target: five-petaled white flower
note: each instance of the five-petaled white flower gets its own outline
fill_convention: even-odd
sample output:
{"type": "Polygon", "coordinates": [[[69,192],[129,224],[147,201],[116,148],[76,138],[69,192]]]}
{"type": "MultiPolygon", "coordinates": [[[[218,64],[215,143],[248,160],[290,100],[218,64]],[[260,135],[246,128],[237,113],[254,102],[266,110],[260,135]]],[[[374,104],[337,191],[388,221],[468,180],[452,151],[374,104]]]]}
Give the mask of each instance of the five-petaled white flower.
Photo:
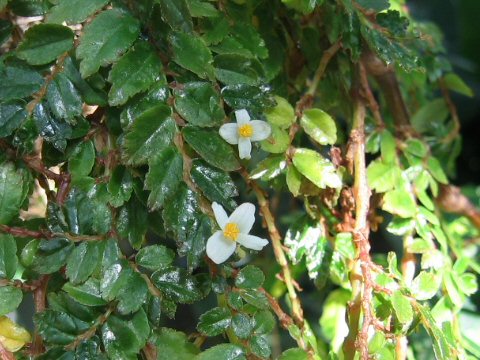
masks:
{"type": "Polygon", "coordinates": [[[271,128],[269,124],[263,121],[257,120],[250,120],[250,117],[246,109],[236,110],[235,113],[237,123],[228,123],[221,126],[219,131],[222,138],[229,143],[233,145],[238,144],[239,156],[242,159],[250,159],[251,147],[251,141],[260,141],[269,137],[271,132],[271,128]]]}
{"type": "Polygon", "coordinates": [[[254,224],[255,218],[255,206],[250,203],[244,203],[237,208],[229,217],[221,205],[213,201],[212,207],[217,222],[221,230],[216,231],[207,241],[206,250],[208,257],[218,264],[222,263],[228,259],[235,251],[237,242],[245,247],[255,250],[261,250],[264,246],[268,244],[268,240],[248,234],[254,224]]]}

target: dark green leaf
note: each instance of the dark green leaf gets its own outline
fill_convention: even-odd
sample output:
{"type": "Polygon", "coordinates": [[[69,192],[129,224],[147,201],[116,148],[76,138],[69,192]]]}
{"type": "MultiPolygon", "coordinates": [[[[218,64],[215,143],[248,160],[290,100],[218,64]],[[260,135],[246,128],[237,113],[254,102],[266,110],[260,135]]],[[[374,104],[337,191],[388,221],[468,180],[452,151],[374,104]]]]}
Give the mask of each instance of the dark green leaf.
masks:
{"type": "Polygon", "coordinates": [[[176,302],[183,303],[191,303],[198,300],[202,297],[196,279],[190,275],[183,269],[172,267],[159,270],[154,273],[151,278],[152,281],[157,288],[169,298],[176,302]]]}
{"type": "Polygon", "coordinates": [[[375,12],[379,12],[381,11],[389,8],[390,4],[388,0],[357,0],[358,4],[366,9],[369,9],[377,11],[375,12]]]}
{"type": "Polygon", "coordinates": [[[207,350],[197,355],[193,360],[245,360],[246,358],[243,349],[236,345],[232,344],[221,344],[210,348],[207,350]]]}
{"type": "Polygon", "coordinates": [[[67,345],[75,340],[76,336],[84,332],[89,329],[90,324],[80,320],[69,314],[53,310],[48,310],[35,314],[35,320],[36,328],[40,336],[48,343],[62,345],[67,345]]]}
{"type": "Polygon", "coordinates": [[[232,35],[238,43],[240,43],[242,47],[248,50],[252,55],[261,59],[264,59],[268,57],[268,51],[265,45],[265,41],[261,37],[255,28],[251,23],[245,22],[240,22],[236,21],[234,25],[232,31],[232,35]]]}
{"type": "Polygon", "coordinates": [[[244,339],[248,338],[250,335],[252,331],[253,326],[252,321],[248,315],[242,313],[238,313],[233,316],[231,326],[234,332],[239,338],[244,339]]]}
{"type": "Polygon", "coordinates": [[[259,309],[264,309],[268,308],[268,300],[265,295],[265,294],[255,289],[245,289],[241,291],[239,291],[239,293],[243,300],[244,300],[249,304],[259,309]]]}
{"type": "Polygon", "coordinates": [[[16,254],[17,250],[16,242],[12,235],[8,234],[0,234],[0,279],[4,278],[11,279],[15,276],[18,263],[18,259],[16,254]]]}
{"type": "Polygon", "coordinates": [[[33,112],[33,116],[37,128],[43,138],[54,146],[58,150],[62,152],[65,150],[67,143],[67,139],[71,138],[72,134],[72,129],[70,125],[53,117],[47,105],[43,103],[38,103],[33,112]]]}
{"type": "Polygon", "coordinates": [[[33,262],[33,269],[40,274],[50,274],[56,272],[63,266],[64,266],[70,253],[75,245],[66,239],[59,238],[48,240],[42,240],[39,244],[37,253],[33,262]]]}
{"type": "Polygon", "coordinates": [[[180,32],[175,32],[169,35],[169,41],[172,47],[173,55],[173,60],[179,65],[196,74],[201,78],[213,80],[214,78],[214,70],[212,65],[213,59],[210,51],[202,39],[194,35],[180,32]]]}
{"type": "Polygon", "coordinates": [[[128,164],[135,165],[145,164],[150,159],[168,146],[172,141],[176,128],[175,122],[171,117],[171,111],[169,107],[165,105],[159,105],[142,113],[135,121],[125,136],[124,143],[125,157],[128,164]]]}
{"type": "Polygon", "coordinates": [[[122,166],[117,166],[113,171],[111,175],[110,180],[107,186],[107,190],[111,197],[109,201],[112,206],[117,207],[121,206],[130,199],[133,190],[133,186],[132,177],[129,170],[122,166]]]}
{"type": "Polygon", "coordinates": [[[262,286],[265,279],[263,272],[259,268],[252,265],[248,265],[240,270],[235,280],[235,285],[240,288],[247,289],[256,289],[262,286]]]}
{"type": "Polygon", "coordinates": [[[183,161],[182,157],[174,147],[167,147],[160,151],[156,157],[149,161],[149,170],[145,179],[145,189],[150,190],[150,193],[148,199],[148,205],[151,211],[157,209],[163,206],[166,200],[174,194],[183,178],[183,161]]]}
{"type": "Polygon", "coordinates": [[[69,282],[64,285],[62,289],[67,292],[70,296],[81,304],[88,306],[101,306],[106,305],[106,301],[102,299],[100,291],[100,280],[96,279],[92,277],[82,284],[76,286],[69,282]]]}
{"type": "Polygon", "coordinates": [[[0,164],[0,224],[6,224],[19,215],[19,211],[24,200],[27,194],[24,192],[24,188],[27,186],[26,177],[22,171],[16,169],[12,163],[6,162],[0,164]]]}
{"type": "Polygon", "coordinates": [[[22,101],[11,101],[0,103],[0,137],[5,137],[9,136],[25,121],[27,117],[27,113],[25,109],[26,104],[22,101]]]}
{"type": "Polygon", "coordinates": [[[259,82],[259,76],[252,63],[254,60],[235,55],[224,54],[216,56],[214,60],[215,73],[216,79],[226,85],[246,84],[251,85],[257,85],[259,82]]]}
{"type": "Polygon", "coordinates": [[[409,24],[409,20],[405,17],[400,15],[400,12],[396,10],[389,10],[386,12],[379,13],[376,17],[377,22],[379,25],[388,29],[392,35],[397,36],[405,36],[409,24]]]}
{"type": "Polygon", "coordinates": [[[211,309],[200,316],[199,322],[197,326],[197,330],[202,333],[209,336],[215,336],[220,334],[224,331],[230,326],[231,320],[231,312],[227,308],[219,307],[211,309]]]}
{"type": "Polygon", "coordinates": [[[26,31],[25,36],[23,40],[17,49],[17,56],[22,59],[26,60],[29,64],[36,65],[43,65],[51,62],[64,53],[70,50],[73,46],[74,32],[66,26],[53,24],[39,24],[33,26],[26,31]]]}
{"type": "Polygon", "coordinates": [[[305,14],[311,13],[315,8],[316,4],[322,0],[282,0],[282,3],[296,10],[305,14]]]}
{"type": "Polygon", "coordinates": [[[268,341],[265,336],[261,335],[256,335],[251,338],[249,343],[251,349],[253,353],[262,358],[269,358],[271,354],[271,349],[268,341]]]}
{"type": "Polygon", "coordinates": [[[85,79],[99,70],[100,66],[105,66],[117,60],[123,51],[128,49],[137,37],[140,31],[138,21],[129,15],[117,9],[111,9],[103,12],[96,16],[93,21],[84,27],[79,46],[77,48],[76,52],[78,59],[82,60],[80,64],[80,72],[85,79]]]}
{"type": "Polygon", "coordinates": [[[239,194],[234,183],[228,173],[221,171],[207,164],[201,160],[196,159],[192,163],[192,167],[190,171],[190,174],[193,181],[202,191],[205,196],[211,201],[217,202],[223,205],[230,210],[233,210],[236,206],[235,200],[231,199],[239,194]]]}
{"type": "Polygon", "coordinates": [[[138,93],[148,89],[159,77],[160,70],[162,69],[162,63],[156,54],[148,43],[143,41],[137,43],[113,66],[109,76],[108,81],[112,83],[109,93],[109,103],[112,107],[124,104],[129,98],[138,93]]]}
{"type": "Polygon", "coordinates": [[[254,329],[255,333],[260,334],[269,334],[274,329],[275,325],[275,319],[271,312],[268,310],[261,310],[263,311],[259,311],[254,315],[253,319],[254,323],[254,329]]]}
{"type": "Polygon", "coordinates": [[[193,149],[209,163],[214,166],[226,171],[232,171],[238,169],[240,165],[233,151],[232,147],[227,144],[220,136],[217,131],[209,130],[190,126],[183,128],[183,134],[185,139],[193,149]]]}
{"type": "Polygon", "coordinates": [[[189,342],[187,337],[184,333],[168,328],[161,328],[153,334],[150,340],[158,349],[162,349],[157,354],[157,360],[190,360],[200,351],[193,343],[189,342]]]}
{"type": "Polygon", "coordinates": [[[214,5],[207,2],[205,2],[201,0],[187,0],[191,15],[194,17],[217,17],[219,13],[219,12],[215,7],[214,5]]]}
{"type": "Polygon", "coordinates": [[[91,0],[87,1],[81,0],[60,0],[50,10],[46,16],[46,22],[60,24],[64,22],[68,24],[77,24],[82,22],[87,19],[88,16],[100,9],[109,1],[107,0],[91,0]]]}
{"type": "Polygon", "coordinates": [[[226,103],[234,109],[247,109],[261,112],[265,108],[272,108],[275,104],[275,100],[270,94],[270,88],[265,86],[252,86],[244,84],[238,84],[236,85],[229,85],[224,87],[221,92],[226,103]]]}
{"type": "Polygon", "coordinates": [[[0,286],[0,316],[6,315],[16,310],[20,304],[22,300],[23,296],[22,291],[18,288],[11,286],[0,286]]]}
{"type": "Polygon", "coordinates": [[[52,112],[55,117],[67,120],[70,124],[75,124],[75,117],[82,115],[82,106],[83,104],[80,95],[71,81],[63,73],[59,73],[49,84],[47,88],[47,99],[52,112]]]}
{"type": "MultiPolygon", "coordinates": [[[[10,21],[2,19],[0,19],[0,45],[3,45],[10,37],[13,29],[13,25],[10,21]]],[[[2,0],[5,1],[7,0],[2,0]]]]}
{"type": "Polygon", "coordinates": [[[175,90],[175,107],[179,114],[191,124],[203,127],[207,127],[221,125],[225,117],[225,113],[220,103],[220,97],[211,84],[204,82],[190,82],[175,90]]]}
{"type": "Polygon", "coordinates": [[[133,196],[128,203],[120,209],[117,221],[117,226],[120,236],[126,238],[134,249],[139,249],[145,240],[145,236],[148,228],[148,216],[147,209],[133,196]]]}
{"type": "Polygon", "coordinates": [[[0,71],[0,82],[2,85],[0,88],[0,100],[5,101],[13,99],[19,99],[30,95],[40,89],[44,80],[42,76],[37,72],[26,66],[17,65],[15,66],[8,66],[1,70],[0,71]]]}
{"type": "Polygon", "coordinates": [[[82,242],[71,252],[67,260],[66,275],[69,279],[71,283],[75,285],[84,282],[93,272],[97,266],[100,259],[100,247],[98,243],[94,242],[82,242]]]}
{"type": "Polygon", "coordinates": [[[136,257],[136,261],[137,265],[141,266],[149,270],[155,271],[169,266],[173,262],[175,255],[173,251],[162,245],[151,245],[143,248],[137,253],[136,257]]]}
{"type": "Polygon", "coordinates": [[[160,5],[161,12],[162,18],[172,29],[182,31],[186,33],[190,33],[193,29],[193,25],[189,9],[185,0],[156,0],[160,5]]]}

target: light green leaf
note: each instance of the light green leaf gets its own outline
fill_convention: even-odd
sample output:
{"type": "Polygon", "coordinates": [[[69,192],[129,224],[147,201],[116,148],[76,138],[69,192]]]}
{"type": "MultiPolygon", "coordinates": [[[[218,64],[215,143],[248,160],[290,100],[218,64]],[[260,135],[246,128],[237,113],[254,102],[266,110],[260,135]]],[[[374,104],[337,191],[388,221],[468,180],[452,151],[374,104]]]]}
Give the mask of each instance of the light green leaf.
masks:
{"type": "Polygon", "coordinates": [[[438,123],[442,123],[448,116],[449,111],[444,99],[443,98],[439,98],[427,103],[418,110],[411,118],[411,122],[417,132],[423,132],[431,128],[432,124],[438,123]]]}
{"type": "Polygon", "coordinates": [[[22,301],[23,295],[22,291],[18,288],[11,286],[0,286],[0,316],[6,315],[16,310],[22,301]]]}
{"type": "Polygon", "coordinates": [[[129,15],[117,9],[111,9],[103,12],[96,16],[92,22],[85,26],[78,46],[76,52],[78,59],[82,60],[80,64],[80,71],[83,77],[85,78],[97,72],[101,66],[107,65],[117,60],[123,52],[127,50],[137,37],[140,30],[138,21],[129,15]]]}
{"type": "Polygon", "coordinates": [[[319,109],[309,109],[304,111],[303,115],[300,121],[301,125],[307,134],[312,137],[315,141],[322,145],[331,145],[335,143],[337,139],[337,132],[335,122],[332,117],[323,111],[319,109]]]}
{"type": "Polygon", "coordinates": [[[278,360],[308,360],[308,354],[303,350],[299,348],[292,348],[283,352],[281,356],[280,356],[278,360]]]}
{"type": "Polygon", "coordinates": [[[452,90],[469,97],[473,97],[474,93],[472,89],[456,74],[452,73],[449,73],[444,76],[443,80],[448,89],[452,90]]]}
{"type": "Polygon", "coordinates": [[[394,163],[386,164],[379,160],[371,162],[367,169],[367,175],[369,186],[377,192],[385,192],[393,189],[401,176],[401,171],[399,167],[394,163]]]}
{"type": "Polygon", "coordinates": [[[395,291],[392,296],[392,304],[397,318],[402,324],[407,325],[411,323],[413,319],[413,312],[412,307],[408,298],[399,291],[395,291]]]}
{"type": "Polygon", "coordinates": [[[171,111],[168,106],[161,104],[142,113],[128,130],[124,140],[124,156],[128,164],[135,165],[139,165],[147,163],[150,159],[167,147],[171,143],[176,129],[176,125],[174,121],[171,117],[171,111]]]}
{"type": "Polygon", "coordinates": [[[385,193],[383,207],[384,210],[402,217],[406,218],[415,216],[417,210],[417,206],[415,201],[410,192],[403,189],[395,189],[385,193]]]}
{"type": "Polygon", "coordinates": [[[74,32],[66,26],[53,24],[39,24],[33,26],[26,31],[25,36],[23,40],[17,49],[17,56],[22,59],[26,60],[29,64],[36,65],[43,65],[51,62],[64,53],[70,50],[73,46],[74,32]]]}
{"type": "Polygon", "coordinates": [[[274,98],[276,102],[275,106],[266,110],[265,113],[268,122],[273,125],[277,126],[283,129],[286,129],[292,125],[295,120],[295,114],[294,109],[287,100],[279,96],[275,96],[274,98]]]}
{"type": "Polygon", "coordinates": [[[284,153],[288,148],[290,144],[290,138],[288,132],[276,126],[271,125],[271,132],[270,136],[266,139],[260,142],[261,148],[265,151],[272,153],[284,153]]]}
{"type": "Polygon", "coordinates": [[[302,176],[299,171],[295,168],[296,167],[291,165],[287,167],[286,180],[287,185],[289,190],[295,197],[299,195],[300,193],[300,189],[302,180],[302,176]]]}
{"type": "Polygon", "coordinates": [[[439,288],[440,283],[439,282],[439,278],[432,273],[424,271],[421,271],[415,278],[412,283],[411,288],[412,293],[414,297],[418,300],[427,300],[433,297],[437,292],[439,288]]]}
{"type": "Polygon", "coordinates": [[[334,165],[328,160],[324,158],[317,152],[309,149],[296,149],[293,158],[293,163],[298,171],[320,188],[324,189],[328,187],[339,188],[342,186],[342,181],[340,177],[336,172],[334,165]]]}
{"type": "Polygon", "coordinates": [[[440,162],[435,157],[431,156],[432,157],[429,157],[427,162],[428,164],[428,169],[431,175],[439,182],[443,184],[448,184],[448,180],[440,162]]]}
{"type": "Polygon", "coordinates": [[[271,180],[280,175],[284,170],[287,165],[284,155],[280,155],[276,156],[270,156],[259,162],[257,166],[251,171],[250,176],[251,179],[257,179],[261,178],[261,179],[266,181],[271,180]]]}
{"type": "Polygon", "coordinates": [[[124,104],[129,98],[138,93],[147,90],[153,83],[159,79],[159,73],[162,68],[162,64],[156,53],[148,43],[144,41],[138,42],[124,55],[120,59],[111,69],[108,80],[112,84],[108,96],[110,106],[116,106],[124,104]]]}

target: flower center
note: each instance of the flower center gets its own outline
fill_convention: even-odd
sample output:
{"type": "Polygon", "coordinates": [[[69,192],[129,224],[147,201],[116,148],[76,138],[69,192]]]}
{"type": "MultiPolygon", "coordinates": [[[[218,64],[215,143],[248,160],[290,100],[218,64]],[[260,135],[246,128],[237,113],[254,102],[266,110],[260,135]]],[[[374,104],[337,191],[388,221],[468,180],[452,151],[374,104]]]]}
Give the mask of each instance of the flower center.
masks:
{"type": "Polygon", "coordinates": [[[227,223],[223,231],[223,235],[228,239],[232,241],[236,241],[240,233],[240,231],[238,225],[235,223],[227,223]]]}
{"type": "Polygon", "coordinates": [[[247,138],[252,136],[253,134],[253,128],[251,125],[247,124],[246,124],[244,125],[243,125],[238,128],[238,132],[241,137],[247,138]]]}

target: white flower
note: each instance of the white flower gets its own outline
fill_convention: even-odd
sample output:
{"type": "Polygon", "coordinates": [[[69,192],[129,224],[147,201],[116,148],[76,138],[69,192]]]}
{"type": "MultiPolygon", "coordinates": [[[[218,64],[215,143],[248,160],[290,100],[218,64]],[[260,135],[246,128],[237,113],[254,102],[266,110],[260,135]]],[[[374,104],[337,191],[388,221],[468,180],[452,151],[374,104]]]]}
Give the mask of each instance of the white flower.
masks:
{"type": "Polygon", "coordinates": [[[269,137],[271,132],[271,128],[269,124],[263,121],[257,120],[251,120],[247,110],[243,109],[235,111],[235,116],[238,123],[228,123],[221,126],[219,131],[222,138],[229,143],[233,145],[239,144],[238,145],[240,159],[250,159],[251,147],[251,141],[260,141],[269,137]]]}
{"type": "Polygon", "coordinates": [[[237,242],[245,247],[255,250],[261,250],[264,246],[268,244],[268,240],[248,234],[254,224],[255,218],[255,206],[250,203],[245,203],[239,206],[229,217],[221,205],[213,201],[212,207],[217,222],[221,230],[216,231],[207,241],[206,250],[207,255],[217,264],[224,263],[235,251],[237,242]]]}

